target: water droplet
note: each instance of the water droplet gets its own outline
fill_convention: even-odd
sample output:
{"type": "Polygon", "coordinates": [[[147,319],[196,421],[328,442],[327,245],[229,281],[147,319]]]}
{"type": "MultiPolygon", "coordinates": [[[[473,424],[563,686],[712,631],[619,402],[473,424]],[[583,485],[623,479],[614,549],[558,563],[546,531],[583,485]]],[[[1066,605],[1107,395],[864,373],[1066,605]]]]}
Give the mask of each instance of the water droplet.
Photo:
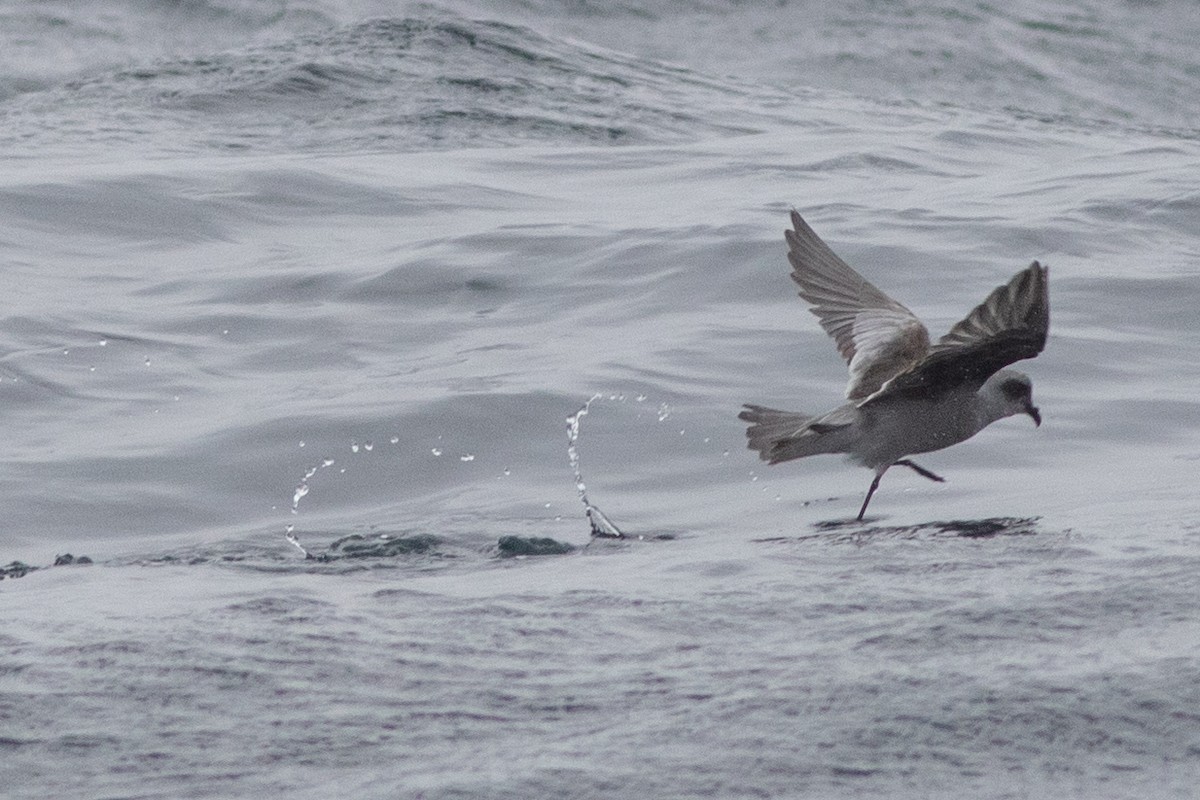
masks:
{"type": "Polygon", "coordinates": [[[460,456],[460,461],[466,462],[470,462],[475,460],[475,455],[468,453],[460,456]]]}
{"type": "Polygon", "coordinates": [[[299,448],[303,448],[306,446],[306,442],[302,440],[298,443],[299,448]]]}
{"type": "Polygon", "coordinates": [[[390,439],[390,443],[393,444],[398,444],[400,440],[398,436],[392,436],[390,439]]]}
{"type": "Polygon", "coordinates": [[[711,440],[710,437],[704,437],[703,442],[707,444],[708,442],[709,444],[711,440]]]}
{"type": "Polygon", "coordinates": [[[145,357],[144,362],[145,365],[148,366],[151,364],[151,360],[149,357],[145,357]]]}
{"type": "Polygon", "coordinates": [[[441,456],[443,451],[439,448],[435,447],[431,449],[431,453],[435,456],[441,456]]]}
{"type": "Polygon", "coordinates": [[[671,415],[671,407],[666,403],[664,402],[659,405],[658,412],[658,421],[664,421],[671,415]]]}
{"type": "Polygon", "coordinates": [[[63,355],[69,355],[69,349],[64,349],[63,351],[63,355]]]}
{"type": "Polygon", "coordinates": [[[292,524],[288,524],[285,528],[285,533],[290,534],[294,531],[294,527],[296,527],[292,524]]]}
{"type": "Polygon", "coordinates": [[[322,461],[322,467],[328,467],[334,465],[335,460],[331,458],[327,458],[322,461]]]}
{"type": "Polygon", "coordinates": [[[724,450],[722,454],[722,457],[728,457],[729,455],[729,450],[724,450]]]}
{"type": "Polygon", "coordinates": [[[550,508],[552,503],[548,502],[544,504],[545,509],[546,508],[550,508]]]}
{"type": "Polygon", "coordinates": [[[374,447],[373,441],[367,441],[364,445],[364,449],[367,451],[372,451],[374,447]]]}
{"type": "Polygon", "coordinates": [[[353,453],[358,453],[360,448],[357,442],[352,441],[350,448],[353,453]]]}
{"type": "Polygon", "coordinates": [[[104,347],[105,347],[108,343],[106,339],[101,339],[99,342],[99,346],[104,347]]]}
{"type": "Polygon", "coordinates": [[[94,366],[90,366],[89,369],[90,372],[94,372],[96,371],[96,367],[94,366]]]}
{"type": "Polygon", "coordinates": [[[636,396],[635,400],[639,403],[644,402],[647,398],[647,396],[643,394],[640,394],[636,396]]]}
{"type": "Polygon", "coordinates": [[[507,467],[506,466],[503,470],[503,475],[508,476],[511,474],[511,470],[507,467]]]}

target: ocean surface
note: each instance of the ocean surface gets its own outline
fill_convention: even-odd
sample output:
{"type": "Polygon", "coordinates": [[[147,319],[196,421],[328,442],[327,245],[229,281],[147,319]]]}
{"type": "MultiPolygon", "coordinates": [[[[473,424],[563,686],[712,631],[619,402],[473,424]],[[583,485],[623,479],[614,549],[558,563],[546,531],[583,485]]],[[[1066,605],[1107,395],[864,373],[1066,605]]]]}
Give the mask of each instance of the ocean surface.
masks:
{"type": "Polygon", "coordinates": [[[1200,9],[1190,0],[803,3],[780,0],[443,2],[0,0],[0,508],[0,794],[7,798],[1193,798],[1200,780],[1200,41],[1200,9]],[[841,403],[846,368],[791,284],[782,233],[792,207],[866,276],[942,332],[1033,258],[1050,265],[1051,335],[1043,356],[1025,363],[1044,422],[1004,419],[966,443],[919,459],[948,482],[888,472],[863,524],[851,522],[872,475],[833,456],[765,467],[747,449],[737,412],[744,401],[818,413],[841,403]],[[626,538],[592,538],[580,491],[626,538]]]}

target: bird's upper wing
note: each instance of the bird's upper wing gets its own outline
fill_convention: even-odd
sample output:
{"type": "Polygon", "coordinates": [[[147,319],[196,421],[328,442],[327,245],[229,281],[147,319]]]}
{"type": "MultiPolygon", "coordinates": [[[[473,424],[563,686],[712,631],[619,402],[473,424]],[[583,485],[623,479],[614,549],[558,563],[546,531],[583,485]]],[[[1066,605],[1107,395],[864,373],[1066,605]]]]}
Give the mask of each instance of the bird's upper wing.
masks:
{"type": "Polygon", "coordinates": [[[950,390],[965,388],[975,391],[995,372],[1019,360],[1033,358],[1043,350],[1047,338],[1049,322],[1048,269],[1035,261],[1029,267],[1016,274],[1009,282],[993,290],[987,298],[937,342],[923,361],[887,382],[880,390],[860,403],[860,408],[879,400],[910,396],[931,397],[950,390]]]}
{"type": "Polygon", "coordinates": [[[794,209],[790,215],[794,229],[784,232],[789,248],[788,258],[793,268],[791,276],[800,288],[800,297],[812,304],[811,311],[818,317],[821,325],[833,339],[849,367],[850,377],[846,392],[847,399],[862,400],[877,392],[886,382],[910,369],[926,357],[930,349],[927,329],[909,309],[889,297],[861,276],[826,245],[794,209]]]}

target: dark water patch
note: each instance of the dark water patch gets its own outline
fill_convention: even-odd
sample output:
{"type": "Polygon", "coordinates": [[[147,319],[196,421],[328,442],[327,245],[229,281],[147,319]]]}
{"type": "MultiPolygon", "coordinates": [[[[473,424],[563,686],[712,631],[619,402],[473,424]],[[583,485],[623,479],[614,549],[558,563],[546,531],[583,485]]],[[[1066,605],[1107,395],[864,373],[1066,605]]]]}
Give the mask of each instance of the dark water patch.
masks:
{"type": "Polygon", "coordinates": [[[334,535],[329,532],[313,532],[304,534],[309,546],[302,546],[294,534],[271,536],[249,540],[232,540],[125,559],[114,560],[113,564],[139,566],[183,566],[222,565],[262,572],[305,572],[330,567],[334,573],[384,567],[411,567],[419,569],[482,552],[481,548],[451,542],[441,537],[425,534],[357,533],[334,535]]]}
{"type": "Polygon", "coordinates": [[[90,557],[84,556],[76,557],[69,553],[56,556],[53,566],[63,566],[75,564],[78,565],[89,565],[94,563],[90,557]]]}
{"type": "Polygon", "coordinates": [[[832,542],[864,542],[873,539],[917,539],[946,536],[962,538],[988,538],[1004,536],[1029,536],[1038,534],[1037,524],[1040,518],[993,517],[974,520],[934,521],[909,525],[879,525],[869,518],[863,521],[848,519],[818,521],[812,524],[817,533],[795,536],[773,537],[752,540],[761,543],[804,541],[808,540],[832,542]]]}
{"type": "MultiPolygon", "coordinates": [[[[31,572],[46,568],[29,564],[19,561],[14,561],[4,566],[0,566],[0,580],[24,577],[31,572]]],[[[81,566],[94,564],[93,560],[87,556],[76,557],[68,553],[56,556],[52,566],[56,567],[63,566],[77,565],[81,566]]]]}
{"type": "Polygon", "coordinates": [[[576,546],[547,537],[532,537],[504,536],[499,539],[498,546],[498,555],[502,558],[530,556],[562,555],[575,552],[576,546]]]}
{"type": "MultiPolygon", "coordinates": [[[[369,570],[397,570],[421,573],[446,569],[457,565],[465,569],[477,568],[495,560],[531,556],[567,555],[579,551],[579,546],[553,538],[538,536],[504,535],[494,538],[481,535],[437,535],[425,533],[355,533],[336,535],[328,531],[303,532],[303,540],[295,533],[259,538],[251,541],[235,540],[110,561],[108,565],[153,567],[174,566],[190,567],[217,566],[249,570],[254,572],[339,574],[369,570]]],[[[10,567],[15,578],[37,568],[15,562],[10,567]]],[[[74,563],[91,563],[77,559],[74,563]]]]}
{"type": "Polygon", "coordinates": [[[0,567],[0,580],[7,578],[18,578],[26,576],[29,572],[37,570],[38,567],[29,565],[19,561],[14,561],[3,567],[0,567]]]}
{"type": "Polygon", "coordinates": [[[1002,535],[1033,535],[1037,533],[1036,524],[1039,518],[1013,518],[1002,517],[977,520],[961,520],[931,524],[923,527],[934,527],[938,532],[970,538],[992,537],[1002,535]]]}
{"type": "Polygon", "coordinates": [[[421,534],[391,538],[382,535],[370,538],[359,534],[352,534],[336,540],[330,544],[326,552],[314,557],[319,561],[331,561],[343,558],[391,558],[402,556],[435,553],[443,542],[441,538],[427,534],[421,534]]]}
{"type": "Polygon", "coordinates": [[[23,739],[6,736],[0,736],[0,751],[11,750],[16,750],[25,746],[42,744],[44,740],[34,739],[23,739]]]}

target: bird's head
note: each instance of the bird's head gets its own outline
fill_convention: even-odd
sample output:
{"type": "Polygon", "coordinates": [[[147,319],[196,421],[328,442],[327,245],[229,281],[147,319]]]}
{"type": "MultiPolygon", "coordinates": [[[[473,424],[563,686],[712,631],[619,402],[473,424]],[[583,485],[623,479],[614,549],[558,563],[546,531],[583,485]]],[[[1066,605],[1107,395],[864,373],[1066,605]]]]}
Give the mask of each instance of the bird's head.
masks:
{"type": "Polygon", "coordinates": [[[1039,427],[1041,423],[1040,410],[1032,403],[1032,382],[1028,376],[1014,370],[1000,370],[989,378],[985,384],[984,391],[993,397],[998,403],[1001,417],[1027,413],[1039,427]]]}

